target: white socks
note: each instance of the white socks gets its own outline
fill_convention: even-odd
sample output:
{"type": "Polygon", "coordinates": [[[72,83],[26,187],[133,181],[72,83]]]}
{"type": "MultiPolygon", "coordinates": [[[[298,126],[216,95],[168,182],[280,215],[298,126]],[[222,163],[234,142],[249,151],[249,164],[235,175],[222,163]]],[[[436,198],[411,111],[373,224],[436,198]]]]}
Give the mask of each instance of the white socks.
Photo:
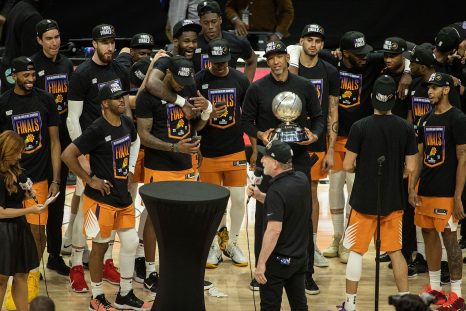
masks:
{"type": "Polygon", "coordinates": [[[344,307],[346,311],[355,311],[356,298],[356,294],[346,294],[346,298],[345,302],[344,307]]]}
{"type": "Polygon", "coordinates": [[[84,248],[76,248],[73,246],[72,245],[71,258],[71,263],[72,267],[78,266],[82,266],[83,264],[83,256],[84,248]]]}
{"type": "Polygon", "coordinates": [[[146,278],[150,277],[149,276],[152,272],[156,272],[155,266],[155,262],[147,262],[146,260],[145,264],[146,270],[146,278]]]}
{"type": "Polygon", "coordinates": [[[144,246],[143,242],[140,240],[138,244],[138,246],[136,252],[136,258],[145,257],[144,246]]]}
{"type": "Polygon", "coordinates": [[[429,271],[429,276],[431,289],[439,291],[442,289],[440,284],[441,274],[441,270],[437,270],[439,271],[429,271]]]}
{"type": "Polygon", "coordinates": [[[229,243],[236,243],[238,238],[241,226],[244,218],[245,210],[245,187],[227,187],[230,191],[231,195],[230,196],[231,200],[230,215],[230,220],[231,224],[230,226],[229,243]]]}
{"type": "Polygon", "coordinates": [[[461,279],[459,280],[451,280],[451,292],[454,292],[459,297],[463,296],[462,295],[461,285],[462,281],[461,279]]]}
{"type": "Polygon", "coordinates": [[[92,297],[95,298],[100,295],[103,294],[102,281],[100,282],[92,282],[91,280],[91,285],[92,297]]]}

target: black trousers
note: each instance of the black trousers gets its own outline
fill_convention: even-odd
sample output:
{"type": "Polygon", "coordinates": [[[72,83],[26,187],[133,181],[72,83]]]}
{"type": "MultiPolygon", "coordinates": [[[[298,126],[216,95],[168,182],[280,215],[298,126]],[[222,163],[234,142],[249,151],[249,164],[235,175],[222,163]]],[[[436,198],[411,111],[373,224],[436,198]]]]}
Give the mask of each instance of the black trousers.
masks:
{"type": "Polygon", "coordinates": [[[62,240],[62,229],[64,210],[64,206],[66,195],[67,178],[69,170],[67,166],[61,161],[61,174],[60,179],[61,181],[59,189],[60,193],[56,200],[48,206],[48,217],[46,229],[47,241],[47,252],[52,255],[56,256],[60,255],[62,240]]]}
{"type": "Polygon", "coordinates": [[[292,311],[299,311],[308,310],[307,301],[305,293],[305,282],[306,264],[307,258],[304,257],[299,259],[292,258],[289,266],[284,266],[279,263],[273,254],[272,254],[266,264],[266,269],[265,276],[267,280],[266,284],[260,286],[260,296],[261,300],[260,305],[262,311],[278,311],[281,309],[282,293],[284,287],[286,292],[290,305],[292,311]]]}

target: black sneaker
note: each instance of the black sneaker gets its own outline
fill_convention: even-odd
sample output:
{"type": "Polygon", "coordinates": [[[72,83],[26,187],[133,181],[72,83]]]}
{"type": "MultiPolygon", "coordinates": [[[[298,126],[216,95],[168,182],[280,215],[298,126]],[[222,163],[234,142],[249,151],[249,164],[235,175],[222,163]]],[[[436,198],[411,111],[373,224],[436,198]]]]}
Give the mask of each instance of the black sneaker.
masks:
{"type": "Polygon", "coordinates": [[[48,260],[47,263],[47,268],[51,270],[55,270],[58,274],[66,276],[68,276],[70,272],[70,267],[67,266],[61,256],[56,256],[49,254],[48,260]]]}
{"type": "Polygon", "coordinates": [[[418,253],[415,258],[415,260],[411,263],[416,266],[416,269],[417,273],[426,273],[428,272],[427,263],[423,256],[422,255],[418,253]]]}
{"type": "Polygon", "coordinates": [[[417,275],[417,270],[416,266],[412,263],[408,265],[408,278],[413,278],[417,276],[418,274],[417,275]]]}
{"type": "Polygon", "coordinates": [[[446,261],[441,261],[441,285],[445,285],[450,283],[450,276],[448,262],[446,261]]]}
{"type": "Polygon", "coordinates": [[[391,260],[388,254],[388,253],[385,252],[385,253],[379,255],[379,262],[390,262],[391,260]]]}
{"type": "Polygon", "coordinates": [[[144,257],[139,257],[135,259],[135,265],[133,278],[134,280],[135,281],[139,283],[144,283],[145,278],[146,274],[145,259],[144,257]]]}
{"type": "Polygon", "coordinates": [[[250,283],[249,288],[253,291],[259,291],[259,286],[260,286],[258,282],[257,283],[256,279],[252,279],[252,281],[250,283]]]}
{"type": "Polygon", "coordinates": [[[213,286],[212,282],[211,282],[204,280],[204,290],[208,290],[213,287],[213,286]]]}
{"type": "Polygon", "coordinates": [[[89,307],[89,310],[101,310],[116,311],[116,309],[112,307],[112,306],[108,301],[104,295],[105,294],[101,294],[91,299],[89,307]]]}
{"type": "Polygon", "coordinates": [[[460,247],[462,250],[465,249],[466,249],[466,239],[460,238],[462,239],[458,240],[458,243],[460,247]]]}
{"type": "Polygon", "coordinates": [[[135,296],[133,290],[132,290],[125,296],[121,296],[120,292],[119,291],[117,295],[114,304],[117,308],[122,309],[141,310],[145,311],[146,310],[150,310],[152,307],[153,302],[145,302],[135,296]]]}
{"type": "Polygon", "coordinates": [[[76,175],[72,172],[71,171],[68,173],[67,180],[67,185],[76,185],[76,175]]]}
{"type": "Polygon", "coordinates": [[[149,291],[153,294],[156,295],[158,288],[158,281],[159,277],[157,272],[154,272],[150,273],[149,277],[144,280],[144,288],[149,291]]]}
{"type": "Polygon", "coordinates": [[[318,286],[313,279],[312,276],[311,277],[306,279],[305,284],[305,290],[306,294],[312,295],[316,295],[320,293],[320,290],[318,286]]]}

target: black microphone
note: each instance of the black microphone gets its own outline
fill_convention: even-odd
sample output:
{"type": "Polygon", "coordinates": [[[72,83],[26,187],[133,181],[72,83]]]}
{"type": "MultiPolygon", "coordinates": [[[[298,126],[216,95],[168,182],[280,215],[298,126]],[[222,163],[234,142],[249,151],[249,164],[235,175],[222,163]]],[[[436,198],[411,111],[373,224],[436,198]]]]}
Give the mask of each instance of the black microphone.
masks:
{"type": "Polygon", "coordinates": [[[382,175],[382,166],[386,159],[384,155],[380,156],[377,160],[378,166],[378,175],[382,175]]]}
{"type": "Polygon", "coordinates": [[[37,199],[35,195],[32,191],[33,189],[32,187],[33,183],[30,178],[23,175],[20,175],[19,178],[19,184],[22,189],[23,190],[30,196],[32,197],[36,204],[39,204],[37,199]]]}
{"type": "MultiPolygon", "coordinates": [[[[263,173],[264,171],[262,167],[256,167],[256,170],[255,168],[253,176],[251,179],[251,184],[253,187],[257,185],[261,184],[263,177],[263,173]]],[[[247,201],[247,206],[249,202],[251,197],[251,196],[248,196],[247,201]]]]}

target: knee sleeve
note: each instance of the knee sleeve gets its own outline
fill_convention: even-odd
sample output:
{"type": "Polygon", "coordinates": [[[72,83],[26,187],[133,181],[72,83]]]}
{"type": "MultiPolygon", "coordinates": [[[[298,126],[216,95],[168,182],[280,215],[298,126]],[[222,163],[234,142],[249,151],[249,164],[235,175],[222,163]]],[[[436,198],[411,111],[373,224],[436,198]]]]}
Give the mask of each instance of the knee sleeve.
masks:
{"type": "Polygon", "coordinates": [[[358,253],[351,251],[350,251],[347,264],[346,271],[346,279],[351,280],[349,281],[359,282],[361,278],[362,272],[362,255],[358,253]]]}

